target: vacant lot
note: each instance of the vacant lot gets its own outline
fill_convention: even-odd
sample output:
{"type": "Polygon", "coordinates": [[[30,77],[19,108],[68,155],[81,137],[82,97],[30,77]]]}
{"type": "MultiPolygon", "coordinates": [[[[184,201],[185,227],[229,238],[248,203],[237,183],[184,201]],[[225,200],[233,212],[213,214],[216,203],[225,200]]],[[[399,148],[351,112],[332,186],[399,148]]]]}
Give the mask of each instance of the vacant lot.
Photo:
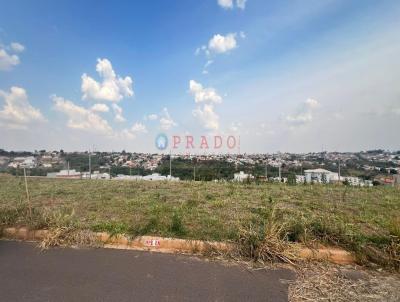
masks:
{"type": "Polygon", "coordinates": [[[27,225],[34,228],[49,228],[66,226],[71,228],[125,234],[135,236],[145,234],[220,241],[237,241],[242,234],[256,234],[255,240],[265,233],[266,226],[279,225],[279,235],[282,240],[312,244],[319,242],[342,246],[355,252],[361,261],[368,260],[386,265],[399,267],[400,238],[400,189],[391,187],[354,188],[345,186],[321,185],[306,185],[290,186],[283,184],[246,184],[199,182],[154,182],[39,179],[35,178],[28,179],[29,192],[32,210],[30,215],[23,178],[0,176],[0,226],[27,225]]]}

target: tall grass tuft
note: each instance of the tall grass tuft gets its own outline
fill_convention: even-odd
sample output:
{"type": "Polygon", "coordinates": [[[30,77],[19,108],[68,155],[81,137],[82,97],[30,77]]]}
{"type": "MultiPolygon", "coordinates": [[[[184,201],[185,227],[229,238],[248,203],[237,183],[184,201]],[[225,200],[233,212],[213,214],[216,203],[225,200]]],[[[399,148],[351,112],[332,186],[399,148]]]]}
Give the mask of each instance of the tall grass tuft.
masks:
{"type": "Polygon", "coordinates": [[[292,264],[297,259],[287,239],[287,235],[285,231],[285,225],[276,218],[276,209],[275,204],[267,213],[264,221],[260,224],[250,223],[244,226],[239,230],[239,234],[237,242],[237,252],[241,257],[253,259],[254,261],[263,262],[283,262],[292,264]]]}

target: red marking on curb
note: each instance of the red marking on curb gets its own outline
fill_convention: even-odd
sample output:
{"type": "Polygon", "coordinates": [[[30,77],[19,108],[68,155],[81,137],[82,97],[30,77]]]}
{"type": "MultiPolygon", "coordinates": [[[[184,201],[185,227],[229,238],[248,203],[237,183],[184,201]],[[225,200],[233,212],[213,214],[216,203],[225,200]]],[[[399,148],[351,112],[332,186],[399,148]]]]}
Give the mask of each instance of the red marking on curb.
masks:
{"type": "Polygon", "coordinates": [[[148,246],[154,246],[152,247],[159,246],[160,246],[160,240],[154,239],[152,240],[146,240],[145,244],[148,246]]]}

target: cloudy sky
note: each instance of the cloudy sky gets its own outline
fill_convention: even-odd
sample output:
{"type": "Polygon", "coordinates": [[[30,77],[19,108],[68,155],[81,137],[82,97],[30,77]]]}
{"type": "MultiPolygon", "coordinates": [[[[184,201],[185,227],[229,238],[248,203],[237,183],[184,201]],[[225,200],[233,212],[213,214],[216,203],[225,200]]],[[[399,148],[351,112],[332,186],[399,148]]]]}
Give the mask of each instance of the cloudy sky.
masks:
{"type": "Polygon", "coordinates": [[[199,136],[203,135],[240,136],[242,152],[260,152],[355,151],[377,148],[400,149],[400,2],[396,0],[305,0],[275,1],[259,0],[93,1],[0,1],[0,148],[11,150],[62,149],[70,151],[94,148],[101,150],[155,151],[154,140],[157,134],[199,136]]]}

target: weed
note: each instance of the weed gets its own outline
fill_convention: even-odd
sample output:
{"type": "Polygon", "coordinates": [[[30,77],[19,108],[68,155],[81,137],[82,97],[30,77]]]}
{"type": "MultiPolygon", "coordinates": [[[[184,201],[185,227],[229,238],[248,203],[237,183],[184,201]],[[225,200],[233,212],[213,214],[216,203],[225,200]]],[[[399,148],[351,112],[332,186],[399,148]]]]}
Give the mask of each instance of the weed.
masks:
{"type": "Polygon", "coordinates": [[[222,200],[216,200],[212,202],[212,206],[213,208],[217,208],[221,209],[225,207],[226,206],[226,202],[222,200]]]}
{"type": "Polygon", "coordinates": [[[2,206],[0,203],[0,225],[7,226],[11,226],[17,224],[19,219],[22,217],[26,218],[27,216],[27,208],[25,203],[20,203],[15,206],[10,207],[6,206],[2,206]]]}
{"type": "Polygon", "coordinates": [[[190,199],[186,202],[186,206],[190,208],[192,208],[197,207],[200,203],[200,201],[196,199],[190,199]]]}
{"type": "Polygon", "coordinates": [[[92,231],[99,232],[107,232],[112,236],[114,236],[118,234],[127,234],[131,232],[132,230],[126,223],[120,222],[110,221],[108,222],[100,222],[96,224],[91,227],[92,231]]]}
{"type": "Polygon", "coordinates": [[[180,213],[176,211],[175,211],[172,217],[172,220],[170,228],[170,232],[174,235],[178,236],[182,236],[186,234],[186,229],[185,231],[184,225],[182,221],[182,217],[180,213]]]}
{"type": "Polygon", "coordinates": [[[51,229],[46,237],[41,241],[39,246],[43,249],[50,247],[59,246],[99,246],[100,244],[97,238],[92,232],[83,230],[76,230],[72,228],[64,227],[57,227],[51,229]]]}
{"type": "Polygon", "coordinates": [[[214,199],[214,195],[210,193],[206,193],[205,195],[205,199],[208,201],[210,201],[214,199]]]}
{"type": "Polygon", "coordinates": [[[276,209],[274,206],[268,214],[265,221],[261,224],[257,225],[250,223],[241,228],[237,241],[238,245],[238,252],[240,256],[262,262],[269,261],[269,262],[280,261],[293,264],[293,262],[296,258],[290,250],[290,246],[287,240],[284,230],[284,225],[276,219],[276,209]]]}

